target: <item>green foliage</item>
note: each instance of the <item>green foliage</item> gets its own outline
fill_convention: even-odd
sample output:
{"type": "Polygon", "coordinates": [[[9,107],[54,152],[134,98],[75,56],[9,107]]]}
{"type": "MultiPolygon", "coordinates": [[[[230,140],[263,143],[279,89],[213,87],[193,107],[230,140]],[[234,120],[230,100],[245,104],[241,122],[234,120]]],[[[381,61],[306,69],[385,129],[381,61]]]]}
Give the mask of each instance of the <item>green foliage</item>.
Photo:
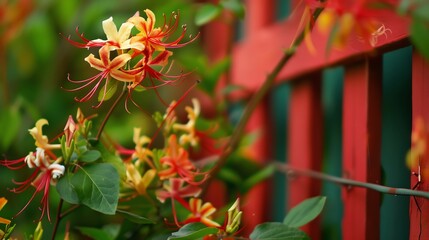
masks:
{"type": "Polygon", "coordinates": [[[122,215],[130,221],[135,223],[142,224],[154,224],[154,221],[151,220],[145,217],[137,215],[133,213],[126,211],[118,209],[117,208],[116,212],[122,215]]]}
{"type": "MultiPolygon", "coordinates": [[[[413,19],[411,26],[411,39],[413,43],[417,49],[422,55],[428,59],[429,59],[429,19],[423,19],[425,18],[415,15],[413,19]]],[[[427,13],[428,18],[429,18],[429,13],[427,13]]],[[[428,3],[428,8],[425,9],[429,9],[429,5],[428,3]]]]}
{"type": "Polygon", "coordinates": [[[195,24],[200,26],[205,24],[213,20],[218,17],[221,13],[222,12],[222,8],[220,6],[212,4],[207,3],[207,4],[202,5],[199,9],[196,14],[195,20],[195,24]]]}
{"type": "Polygon", "coordinates": [[[290,210],[282,223],[288,226],[297,228],[302,226],[306,224],[311,221],[319,215],[323,209],[326,202],[326,197],[322,196],[318,196],[305,200],[290,210]]]}
{"type": "Polygon", "coordinates": [[[90,163],[96,161],[101,157],[101,153],[99,151],[95,150],[84,151],[78,158],[78,162],[79,161],[86,163],[90,163]]]}
{"type": "Polygon", "coordinates": [[[12,106],[3,110],[0,115],[0,126],[4,126],[2,129],[2,135],[0,138],[0,149],[5,150],[9,148],[13,142],[20,129],[21,119],[21,117],[18,110],[16,106],[12,106]]]}
{"type": "Polygon", "coordinates": [[[119,82],[112,79],[111,80],[106,83],[106,84],[99,93],[98,98],[98,100],[99,102],[108,100],[116,93],[118,88],[119,82]]]}
{"type": "Polygon", "coordinates": [[[208,227],[205,225],[201,223],[189,223],[180,228],[179,231],[172,233],[172,235],[167,239],[170,240],[192,240],[201,238],[208,235],[217,233],[219,229],[212,227],[208,227]]]}
{"type": "Polygon", "coordinates": [[[245,15],[245,8],[243,3],[239,0],[221,0],[217,5],[209,3],[205,3],[197,10],[195,18],[195,25],[201,26],[206,24],[214,20],[219,17],[224,10],[230,11],[238,18],[242,19],[245,15]]]}
{"type": "Polygon", "coordinates": [[[281,223],[273,222],[263,223],[258,225],[250,235],[250,240],[304,240],[311,239],[304,232],[296,228],[293,228],[281,223]]]}
{"type": "Polygon", "coordinates": [[[96,228],[84,227],[78,227],[77,229],[83,234],[95,240],[113,240],[116,239],[107,232],[101,229],[96,228]]]}
{"type": "Polygon", "coordinates": [[[225,9],[229,10],[235,14],[238,18],[243,19],[245,16],[245,8],[243,3],[239,0],[221,0],[220,3],[221,6],[225,9]]]}
{"type": "Polygon", "coordinates": [[[318,196],[305,200],[290,210],[290,211],[286,216],[283,223],[274,222],[270,222],[257,225],[251,234],[249,239],[253,240],[305,240],[309,238],[305,233],[298,229],[299,227],[303,226],[311,221],[319,215],[323,209],[326,201],[326,197],[322,196],[318,196]]]}
{"type": "Polygon", "coordinates": [[[57,189],[61,197],[65,200],[73,204],[81,203],[96,211],[106,214],[112,215],[116,213],[119,196],[119,176],[116,169],[111,164],[103,163],[99,163],[78,167],[76,174],[68,172],[57,184],[57,189]]]}

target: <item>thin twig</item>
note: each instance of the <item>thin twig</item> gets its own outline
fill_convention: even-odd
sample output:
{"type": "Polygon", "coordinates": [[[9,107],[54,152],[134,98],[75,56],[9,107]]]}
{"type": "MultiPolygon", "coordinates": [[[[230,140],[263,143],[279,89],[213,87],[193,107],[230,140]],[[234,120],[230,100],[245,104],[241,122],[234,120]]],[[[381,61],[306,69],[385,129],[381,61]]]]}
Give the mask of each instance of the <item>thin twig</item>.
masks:
{"type": "Polygon", "coordinates": [[[404,188],[400,188],[390,187],[382,185],[371,183],[363,182],[335,176],[330,175],[307,169],[302,169],[294,167],[284,163],[275,162],[276,169],[289,175],[300,175],[327,181],[347,186],[359,187],[373,190],[381,193],[394,195],[411,196],[420,197],[424,198],[429,199],[429,192],[415,190],[404,188]]]}
{"type": "Polygon", "coordinates": [[[106,115],[101,124],[97,133],[96,138],[97,142],[99,140],[105,126],[113,111],[116,107],[119,102],[125,94],[126,90],[125,86],[121,93],[112,105],[106,115]]]}
{"type": "Polygon", "coordinates": [[[60,220],[61,222],[62,217],[61,213],[63,204],[64,202],[65,201],[61,198],[59,203],[58,206],[56,219],[52,235],[52,240],[55,240],[55,237],[59,226],[60,220]]]}
{"type": "MultiPolygon", "coordinates": [[[[294,40],[289,48],[285,52],[283,56],[280,60],[276,65],[270,74],[268,74],[264,82],[261,87],[252,97],[246,107],[228,143],[226,148],[224,149],[219,157],[218,161],[214,167],[210,170],[210,174],[209,178],[206,182],[206,187],[208,184],[210,179],[217,174],[226,162],[231,153],[236,150],[243,135],[245,130],[246,125],[253,113],[256,108],[274,84],[275,80],[280,72],[288,62],[294,55],[299,45],[301,44],[305,37],[306,32],[304,28],[300,33],[294,40]]],[[[317,8],[313,14],[313,21],[315,21],[323,10],[322,8],[317,8]]],[[[312,25],[309,27],[312,28],[312,25]]]]}

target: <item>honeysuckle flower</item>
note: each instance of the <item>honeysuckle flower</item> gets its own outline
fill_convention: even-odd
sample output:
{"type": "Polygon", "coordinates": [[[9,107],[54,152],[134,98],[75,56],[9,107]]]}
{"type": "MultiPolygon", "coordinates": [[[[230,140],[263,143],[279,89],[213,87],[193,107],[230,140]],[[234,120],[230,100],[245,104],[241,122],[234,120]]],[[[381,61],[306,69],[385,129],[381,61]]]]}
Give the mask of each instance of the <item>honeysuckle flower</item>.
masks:
{"type": "Polygon", "coordinates": [[[87,79],[81,80],[72,80],[68,78],[69,81],[76,84],[84,84],[81,86],[68,91],[76,91],[94,85],[90,91],[82,98],[75,98],[75,100],[79,102],[83,102],[87,101],[92,98],[97,91],[104,79],[103,94],[99,104],[96,107],[100,106],[104,100],[108,90],[107,88],[109,80],[114,79],[123,82],[134,82],[136,78],[136,74],[132,72],[124,70],[123,68],[131,58],[131,57],[128,53],[120,54],[111,60],[110,57],[109,47],[105,46],[99,49],[99,53],[100,59],[96,58],[92,53],[84,59],[93,67],[101,72],[94,76],[87,79]]]}
{"type": "Polygon", "coordinates": [[[131,44],[138,42],[143,43],[150,54],[154,51],[163,51],[167,48],[176,48],[181,47],[187,44],[195,39],[195,37],[186,43],[180,43],[186,34],[186,27],[184,24],[182,27],[182,32],[180,36],[175,40],[171,41],[167,43],[162,41],[168,40],[177,29],[178,28],[179,14],[174,12],[172,14],[168,23],[167,24],[166,20],[164,16],[164,23],[162,27],[155,27],[156,18],[154,14],[150,9],[143,10],[147,16],[146,19],[140,16],[140,13],[138,12],[132,17],[127,21],[133,24],[140,32],[135,36],[131,37],[131,44]]]}
{"type": "Polygon", "coordinates": [[[168,182],[164,182],[163,184],[163,188],[156,191],[156,196],[158,200],[162,203],[163,203],[169,198],[174,199],[180,202],[185,206],[188,204],[183,200],[183,198],[190,197],[198,197],[198,196],[201,192],[201,188],[198,187],[194,185],[188,185],[190,184],[183,186],[186,182],[182,179],[178,178],[170,178],[168,182]]]}
{"type": "Polygon", "coordinates": [[[113,17],[110,17],[102,22],[102,26],[107,38],[107,40],[96,39],[88,42],[88,45],[93,45],[97,46],[98,44],[102,45],[107,44],[110,51],[118,49],[136,49],[141,51],[146,47],[142,43],[138,42],[130,43],[130,39],[131,31],[134,26],[131,22],[127,22],[123,23],[118,31],[116,25],[113,21],[113,17]]]}
{"type": "Polygon", "coordinates": [[[185,182],[183,179],[177,178],[170,178],[167,184],[166,180],[163,184],[163,189],[158,189],[156,192],[156,196],[159,201],[163,203],[170,198],[171,200],[172,207],[174,220],[177,226],[181,226],[177,218],[175,207],[175,201],[178,201],[182,205],[189,208],[188,203],[183,198],[190,197],[197,197],[201,192],[201,188],[194,185],[187,185],[183,186],[185,182]]]}
{"type": "Polygon", "coordinates": [[[211,215],[216,212],[216,208],[209,202],[202,204],[202,199],[196,198],[190,198],[189,203],[189,209],[191,212],[187,219],[186,218],[185,223],[198,222],[200,222],[204,224],[209,227],[220,227],[220,224],[219,224],[211,219],[211,215]]]}
{"type": "Polygon", "coordinates": [[[68,119],[64,128],[64,134],[66,138],[66,146],[69,147],[70,147],[72,139],[73,139],[74,135],[74,134],[77,130],[77,126],[78,127],[74,121],[72,116],[70,114],[68,118],[68,119]]]}
{"type": "MultiPolygon", "coordinates": [[[[63,165],[59,164],[63,159],[59,158],[53,163],[49,164],[49,156],[43,154],[43,149],[39,150],[39,153],[36,153],[35,158],[26,158],[28,166],[35,169],[31,175],[28,179],[20,182],[13,180],[13,181],[18,187],[11,190],[12,192],[17,193],[21,193],[28,189],[31,185],[35,188],[34,192],[27,203],[17,214],[18,215],[24,211],[29,205],[37,194],[43,190],[43,195],[41,201],[41,216],[38,221],[40,221],[46,213],[49,221],[50,221],[49,202],[49,193],[51,185],[55,185],[57,181],[60,177],[64,175],[65,169],[63,165]]],[[[32,153],[31,156],[35,156],[32,153]]]]}
{"type": "Polygon", "coordinates": [[[177,131],[183,131],[187,133],[181,135],[179,139],[179,141],[180,145],[185,146],[183,145],[189,144],[194,147],[198,145],[198,141],[199,141],[198,137],[196,134],[196,128],[195,130],[196,121],[200,113],[200,105],[198,100],[194,98],[192,99],[193,107],[193,108],[188,106],[184,109],[187,111],[188,115],[188,121],[186,124],[182,124],[176,123],[173,125],[173,129],[177,131]]]}
{"type": "Polygon", "coordinates": [[[429,167],[420,168],[420,160],[424,157],[427,152],[427,146],[429,138],[429,134],[427,130],[426,125],[422,117],[420,117],[415,120],[413,128],[411,135],[411,147],[407,154],[406,159],[406,163],[409,168],[418,171],[416,174],[420,182],[422,175],[425,179],[429,179],[429,167]]]}
{"type": "Polygon", "coordinates": [[[130,163],[126,163],[126,178],[127,176],[126,183],[127,185],[132,188],[140,195],[146,195],[146,191],[148,187],[149,186],[156,175],[156,170],[152,169],[147,170],[142,177],[138,169],[134,164],[130,163]]]}
{"type": "Polygon", "coordinates": [[[320,31],[325,34],[332,34],[332,44],[334,47],[341,48],[345,46],[349,37],[354,31],[360,39],[372,46],[376,44],[379,36],[384,35],[388,32],[390,32],[390,29],[386,28],[383,24],[376,19],[377,13],[381,11],[381,10],[369,7],[370,2],[366,0],[352,1],[330,0],[326,2],[324,11],[320,15],[316,23],[320,31]]]}
{"type": "Polygon", "coordinates": [[[45,119],[41,119],[37,121],[34,128],[30,129],[29,128],[29,133],[32,135],[35,140],[35,144],[36,146],[46,150],[55,149],[60,149],[62,145],[58,144],[49,144],[49,140],[47,136],[45,135],[43,135],[42,128],[44,125],[48,125],[48,121],[45,119]]]}
{"type": "MultiPolygon", "coordinates": [[[[0,200],[0,209],[1,211],[6,204],[7,202],[7,199],[3,197],[1,197],[0,200]]],[[[6,225],[10,224],[11,221],[7,219],[0,217],[0,224],[6,224],[6,225]]]]}
{"type": "Polygon", "coordinates": [[[177,138],[174,134],[169,137],[168,142],[168,146],[166,150],[166,155],[159,160],[163,167],[164,168],[157,173],[161,180],[162,180],[179,176],[185,181],[191,184],[198,184],[206,180],[206,174],[202,173],[195,172],[196,168],[189,159],[189,155],[187,151],[182,147],[177,144],[177,138]],[[205,177],[201,180],[196,182],[195,177],[198,175],[202,175],[205,177]]]}
{"type": "Polygon", "coordinates": [[[152,140],[148,137],[144,135],[141,135],[141,129],[139,128],[134,128],[133,140],[135,144],[135,150],[132,155],[133,160],[134,158],[138,159],[137,166],[141,163],[146,162],[150,167],[155,168],[152,163],[151,158],[153,157],[153,153],[148,147],[152,140]]]}

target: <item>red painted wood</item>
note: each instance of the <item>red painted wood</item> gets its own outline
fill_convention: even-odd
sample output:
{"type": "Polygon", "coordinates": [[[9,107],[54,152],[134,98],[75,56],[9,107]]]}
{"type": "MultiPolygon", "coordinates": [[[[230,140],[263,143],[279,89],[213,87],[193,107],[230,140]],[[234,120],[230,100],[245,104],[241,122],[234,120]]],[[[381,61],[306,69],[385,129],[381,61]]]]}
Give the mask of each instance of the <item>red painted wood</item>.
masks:
{"type": "MultiPolygon", "coordinates": [[[[246,127],[247,127],[246,132],[259,134],[257,140],[246,150],[248,156],[260,163],[265,163],[269,162],[273,148],[272,146],[271,125],[268,101],[264,100],[255,110],[246,127]]],[[[244,231],[245,235],[249,234],[257,224],[268,221],[271,210],[270,205],[271,194],[270,181],[264,181],[253,188],[243,199],[243,226],[245,227],[244,231]]]]}
{"type": "MultiPolygon", "coordinates": [[[[366,59],[353,64],[346,67],[344,87],[343,110],[343,172],[345,177],[355,180],[373,183],[380,183],[380,171],[381,121],[381,85],[382,81],[381,72],[381,57],[373,59],[366,59]]],[[[343,240],[379,239],[380,235],[379,224],[380,226],[380,194],[374,191],[367,190],[362,188],[349,188],[345,187],[343,191],[344,213],[342,226],[343,226],[343,240]]]]}
{"type": "MultiPolygon", "coordinates": [[[[283,56],[283,51],[289,47],[293,39],[296,34],[300,19],[302,14],[298,13],[294,17],[278,23],[270,25],[258,30],[258,34],[254,34],[251,38],[246,38],[234,47],[232,77],[234,83],[242,85],[251,91],[257,90],[267,74],[279,60],[283,56]]],[[[312,33],[313,42],[317,50],[316,54],[310,53],[304,43],[298,48],[297,53],[285,67],[279,75],[278,81],[282,81],[294,79],[326,66],[337,64],[344,61],[358,58],[362,58],[366,55],[374,55],[376,51],[382,52],[389,48],[392,48],[398,45],[403,46],[408,44],[407,38],[408,34],[408,20],[399,17],[395,14],[382,13],[379,18],[390,31],[385,36],[379,36],[377,46],[373,49],[357,40],[351,41],[348,48],[340,50],[333,50],[329,55],[325,53],[327,37],[322,35],[315,29],[312,33]]]]}
{"type": "MultiPolygon", "coordinates": [[[[321,88],[320,75],[315,74],[308,78],[300,81],[294,82],[290,102],[290,107],[288,131],[289,131],[288,140],[288,161],[290,165],[303,169],[321,170],[322,156],[322,131],[323,125],[321,109],[321,88]]],[[[289,182],[289,208],[295,206],[302,201],[312,196],[320,195],[321,187],[321,181],[306,177],[300,177],[296,176],[291,178],[289,182]]],[[[312,239],[320,239],[319,220],[315,220],[302,229],[309,234],[312,239]]]]}
{"type": "MultiPolygon", "coordinates": [[[[429,126],[429,63],[422,58],[418,53],[413,53],[412,78],[412,109],[413,123],[418,118],[423,118],[427,130],[429,126]]],[[[410,239],[429,239],[429,201],[417,197],[417,202],[422,211],[419,211],[414,198],[410,198],[410,239]],[[422,221],[420,224],[420,218],[421,217],[422,221]]],[[[427,180],[429,176],[423,176],[423,180],[417,189],[424,191],[429,191],[429,181],[427,180]]],[[[427,154],[420,160],[421,168],[425,169],[429,163],[429,153],[425,153],[427,154]]],[[[411,178],[411,188],[413,188],[417,182],[417,178],[413,175],[411,178]]],[[[413,169],[414,173],[418,171],[417,169],[413,169]]]]}
{"type": "Polygon", "coordinates": [[[273,13],[275,9],[275,0],[263,0],[265,1],[257,0],[246,0],[246,7],[245,30],[245,34],[247,39],[251,38],[258,35],[260,30],[265,28],[271,24],[275,20],[275,16],[273,13]]]}

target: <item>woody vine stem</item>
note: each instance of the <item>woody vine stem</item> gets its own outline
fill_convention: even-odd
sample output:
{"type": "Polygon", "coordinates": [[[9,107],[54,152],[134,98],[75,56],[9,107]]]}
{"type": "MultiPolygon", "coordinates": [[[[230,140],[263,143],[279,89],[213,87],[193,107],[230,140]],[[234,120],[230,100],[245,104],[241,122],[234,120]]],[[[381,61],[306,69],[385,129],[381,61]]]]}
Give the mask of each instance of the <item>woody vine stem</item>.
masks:
{"type": "MultiPolygon", "coordinates": [[[[259,90],[251,97],[229,141],[226,145],[227,146],[220,155],[217,163],[210,172],[209,178],[206,182],[205,186],[207,186],[212,178],[217,175],[217,174],[224,165],[231,153],[235,151],[244,133],[245,127],[255,109],[266,95],[273,85],[280,72],[295,54],[298,47],[303,41],[305,37],[313,28],[313,23],[310,26],[310,31],[306,31],[306,29],[301,30],[300,34],[295,39],[286,51],[271,73],[267,75],[266,79],[259,90]]],[[[294,167],[286,164],[276,163],[275,164],[278,170],[289,175],[300,175],[336,183],[341,185],[359,187],[373,190],[381,193],[397,195],[421,197],[429,199],[429,192],[414,190],[410,189],[389,187],[377,184],[358,181],[340,177],[333,176],[310,170],[294,168],[294,167]]],[[[312,16],[314,24],[324,8],[316,8],[312,16]]]]}

